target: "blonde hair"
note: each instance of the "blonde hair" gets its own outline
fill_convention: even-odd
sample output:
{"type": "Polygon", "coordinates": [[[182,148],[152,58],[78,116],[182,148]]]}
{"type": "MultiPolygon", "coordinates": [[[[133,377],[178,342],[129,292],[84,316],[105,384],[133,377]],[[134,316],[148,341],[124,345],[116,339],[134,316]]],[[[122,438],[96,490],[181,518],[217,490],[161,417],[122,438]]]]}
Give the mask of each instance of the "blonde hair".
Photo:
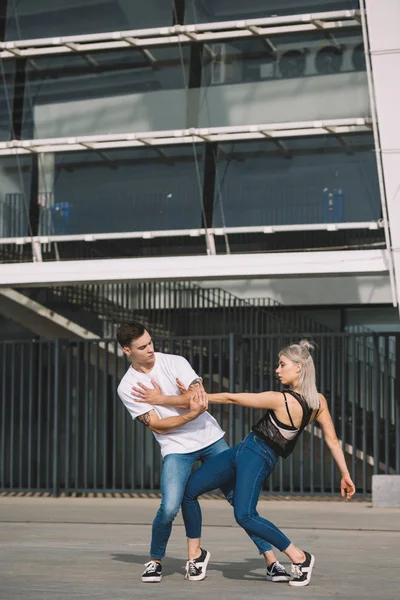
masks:
{"type": "Polygon", "coordinates": [[[279,357],[283,355],[293,362],[301,365],[301,370],[299,374],[298,382],[296,387],[311,409],[315,409],[319,408],[320,400],[316,385],[316,379],[314,362],[310,352],[315,346],[305,338],[298,343],[290,344],[279,352],[279,357]]]}

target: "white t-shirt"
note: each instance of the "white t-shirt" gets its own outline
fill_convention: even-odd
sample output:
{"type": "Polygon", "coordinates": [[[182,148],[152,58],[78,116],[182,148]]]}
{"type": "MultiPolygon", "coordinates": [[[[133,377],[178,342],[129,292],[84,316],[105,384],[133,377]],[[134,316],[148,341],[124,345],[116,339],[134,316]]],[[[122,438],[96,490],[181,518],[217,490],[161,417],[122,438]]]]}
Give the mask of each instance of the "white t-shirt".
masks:
{"type": "MultiPolygon", "coordinates": [[[[160,418],[165,418],[187,413],[187,409],[181,409],[171,406],[155,406],[145,403],[136,402],[131,394],[133,386],[140,382],[148,387],[153,388],[151,380],[155,381],[160,387],[164,395],[172,396],[180,394],[175,378],[179,378],[187,388],[198,376],[184,357],[156,352],[155,357],[155,365],[150,373],[144,373],[137,371],[131,366],[122,379],[118,387],[118,395],[130,413],[133,419],[154,409],[160,418]]],[[[195,419],[162,435],[152,432],[160,445],[162,457],[172,453],[184,454],[197,451],[210,445],[222,438],[225,434],[215,419],[208,412],[204,412],[195,419]]]]}

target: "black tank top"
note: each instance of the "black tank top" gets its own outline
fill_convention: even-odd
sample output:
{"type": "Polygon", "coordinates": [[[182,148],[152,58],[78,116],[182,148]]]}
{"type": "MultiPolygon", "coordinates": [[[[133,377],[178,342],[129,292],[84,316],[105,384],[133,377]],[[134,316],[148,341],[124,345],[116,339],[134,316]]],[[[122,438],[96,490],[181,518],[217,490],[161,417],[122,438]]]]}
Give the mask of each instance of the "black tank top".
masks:
{"type": "MultiPolygon", "coordinates": [[[[252,428],[253,433],[261,438],[265,444],[269,446],[277,455],[285,458],[292,453],[299,437],[303,431],[312,419],[313,411],[307,404],[304,398],[296,392],[291,390],[287,392],[282,392],[284,397],[286,408],[291,424],[291,426],[281,423],[277,418],[274,411],[270,408],[263,416],[252,428]],[[303,412],[302,422],[299,428],[295,427],[288,408],[286,393],[290,394],[298,401],[302,408],[303,412]]],[[[316,415],[318,414],[318,408],[316,415]]]]}

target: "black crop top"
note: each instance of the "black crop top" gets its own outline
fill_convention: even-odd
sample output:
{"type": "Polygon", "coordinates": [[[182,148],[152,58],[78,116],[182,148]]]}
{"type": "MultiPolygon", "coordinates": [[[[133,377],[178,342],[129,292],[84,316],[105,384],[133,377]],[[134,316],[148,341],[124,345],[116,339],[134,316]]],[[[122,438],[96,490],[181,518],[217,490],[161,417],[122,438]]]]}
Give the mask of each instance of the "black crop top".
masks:
{"type": "MultiPolygon", "coordinates": [[[[278,420],[273,410],[269,409],[257,423],[252,427],[252,431],[259,437],[279,456],[285,458],[292,453],[299,437],[312,419],[313,411],[307,404],[304,398],[296,392],[291,390],[283,393],[286,409],[292,426],[285,425],[278,420]],[[286,393],[291,394],[301,405],[303,412],[302,422],[299,428],[295,427],[288,408],[286,393]]],[[[318,409],[316,415],[318,414],[318,409]]]]}

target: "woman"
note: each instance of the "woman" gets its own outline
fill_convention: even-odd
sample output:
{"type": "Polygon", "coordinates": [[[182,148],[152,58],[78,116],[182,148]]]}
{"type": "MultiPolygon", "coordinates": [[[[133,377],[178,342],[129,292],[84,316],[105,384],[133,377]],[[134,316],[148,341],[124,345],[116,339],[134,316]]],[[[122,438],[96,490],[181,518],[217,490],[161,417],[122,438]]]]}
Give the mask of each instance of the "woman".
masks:
{"type": "MultiPolygon", "coordinates": [[[[234,404],[251,408],[266,409],[264,416],[253,426],[252,430],[241,443],[213,458],[192,474],[186,487],[182,508],[188,540],[189,561],[187,567],[189,573],[197,569],[195,557],[200,555],[201,511],[196,497],[234,480],[234,512],[236,520],[247,532],[267,541],[286,554],[292,562],[292,577],[289,586],[305,586],[309,584],[315,560],[313,555],[295,546],[274,524],[258,515],[256,508],[264,480],[272,473],[279,456],[285,458],[290,455],[305,427],[315,419],[321,426],[326,442],[341,473],[341,495],[348,501],[356,491],[347,468],[344,455],[337,437],[325,397],[316,390],[314,362],[310,353],[312,346],[306,339],[296,344],[292,344],[281,350],[276,372],[281,383],[289,388],[287,392],[237,393],[208,394],[208,401],[212,403],[234,404]]],[[[177,402],[179,398],[163,397],[162,402],[166,404],[177,402]]],[[[199,400],[204,402],[205,392],[198,392],[199,400]]]]}

